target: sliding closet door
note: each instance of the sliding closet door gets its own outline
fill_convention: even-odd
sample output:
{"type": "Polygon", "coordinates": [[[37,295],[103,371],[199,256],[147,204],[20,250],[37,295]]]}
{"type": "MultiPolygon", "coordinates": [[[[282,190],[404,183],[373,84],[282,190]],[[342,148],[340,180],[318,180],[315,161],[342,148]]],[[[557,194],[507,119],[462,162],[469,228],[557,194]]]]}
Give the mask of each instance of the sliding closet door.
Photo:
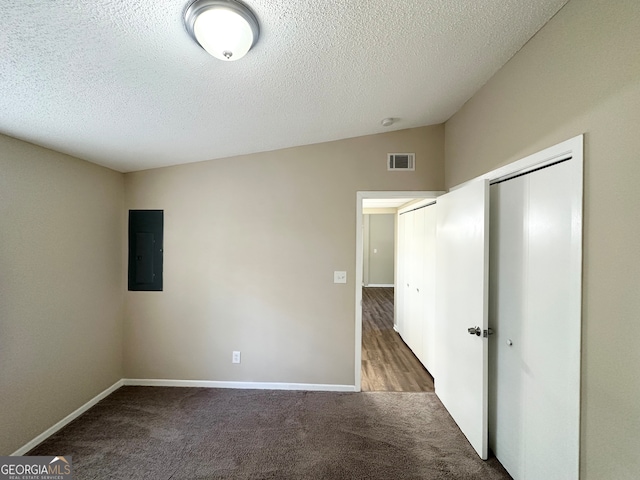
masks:
{"type": "Polygon", "coordinates": [[[414,274],[412,268],[412,261],[414,246],[413,236],[415,231],[413,227],[414,221],[413,216],[411,212],[402,215],[404,218],[404,237],[403,244],[405,253],[404,256],[404,280],[402,285],[404,302],[404,313],[402,329],[399,333],[407,344],[414,328],[413,323],[411,301],[412,297],[411,292],[412,286],[414,282],[414,274]]]}
{"type": "Polygon", "coordinates": [[[435,255],[435,239],[436,219],[435,204],[398,215],[398,252],[399,272],[397,285],[399,306],[397,306],[398,318],[398,329],[403,339],[423,365],[431,371],[435,362],[435,255]]]}
{"type": "Polygon", "coordinates": [[[405,263],[406,251],[404,243],[405,236],[405,221],[406,217],[403,215],[397,215],[397,226],[396,249],[397,254],[396,261],[396,275],[394,293],[394,324],[397,332],[401,332],[404,330],[405,320],[404,322],[406,308],[405,305],[406,302],[404,285],[406,284],[405,279],[405,263]]]}
{"type": "Polygon", "coordinates": [[[478,180],[440,197],[436,205],[437,213],[437,286],[436,322],[437,326],[437,375],[435,379],[435,391],[473,447],[483,459],[487,458],[488,373],[487,366],[488,343],[483,334],[487,328],[488,274],[488,225],[489,189],[487,181],[478,180]]]}
{"type": "Polygon", "coordinates": [[[423,262],[423,294],[422,298],[423,306],[423,337],[422,362],[432,376],[436,376],[435,358],[436,340],[435,306],[436,302],[436,204],[422,208],[424,219],[423,262]]]}
{"type": "Polygon", "coordinates": [[[523,409],[526,401],[522,375],[521,341],[524,318],[522,312],[525,278],[524,274],[525,244],[524,212],[528,195],[528,181],[521,177],[511,181],[491,186],[490,195],[491,212],[490,245],[490,296],[489,306],[490,326],[495,331],[490,341],[489,364],[489,435],[490,447],[514,479],[523,479],[524,455],[522,442],[523,434],[523,409]]]}
{"type": "Polygon", "coordinates": [[[411,328],[407,342],[416,357],[424,364],[423,340],[424,322],[424,260],[424,209],[419,209],[408,214],[413,218],[412,256],[411,260],[412,282],[408,292],[409,297],[410,319],[411,328]]]}
{"type": "Polygon", "coordinates": [[[499,460],[516,480],[551,480],[578,479],[579,470],[580,354],[581,322],[581,165],[574,159],[491,186],[491,326],[496,331],[491,340],[491,411],[490,416],[491,446],[499,460]]]}

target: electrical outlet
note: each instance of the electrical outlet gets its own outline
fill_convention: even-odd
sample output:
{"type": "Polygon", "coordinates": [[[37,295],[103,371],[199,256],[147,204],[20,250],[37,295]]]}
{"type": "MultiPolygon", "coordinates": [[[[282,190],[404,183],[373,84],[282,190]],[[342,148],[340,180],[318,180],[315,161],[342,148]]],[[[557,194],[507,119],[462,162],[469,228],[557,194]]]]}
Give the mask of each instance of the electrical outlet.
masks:
{"type": "Polygon", "coordinates": [[[232,363],[236,364],[240,364],[241,362],[241,352],[239,351],[233,351],[232,354],[232,363]]]}

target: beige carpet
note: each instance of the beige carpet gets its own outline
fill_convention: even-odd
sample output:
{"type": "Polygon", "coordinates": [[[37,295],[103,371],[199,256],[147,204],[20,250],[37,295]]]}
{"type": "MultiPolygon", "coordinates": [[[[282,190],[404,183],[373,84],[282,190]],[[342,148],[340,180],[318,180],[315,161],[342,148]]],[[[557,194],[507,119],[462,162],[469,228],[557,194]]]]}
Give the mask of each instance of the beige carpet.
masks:
{"type": "Polygon", "coordinates": [[[389,480],[412,479],[510,479],[496,458],[486,462],[479,459],[435,395],[431,393],[341,393],[142,387],[123,387],[29,453],[33,455],[72,455],[76,480],[93,479],[152,479],[156,480],[203,479],[377,479],[389,480]]]}

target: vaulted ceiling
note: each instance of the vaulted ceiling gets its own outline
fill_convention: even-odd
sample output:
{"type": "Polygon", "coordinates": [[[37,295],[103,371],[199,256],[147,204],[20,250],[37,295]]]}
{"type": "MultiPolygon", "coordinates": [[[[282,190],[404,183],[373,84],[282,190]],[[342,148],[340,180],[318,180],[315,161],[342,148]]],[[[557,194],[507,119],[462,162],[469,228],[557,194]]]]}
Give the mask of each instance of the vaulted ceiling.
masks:
{"type": "Polygon", "coordinates": [[[241,60],[225,63],[210,56],[187,35],[182,18],[188,2],[180,0],[10,0],[0,2],[0,132],[124,172],[252,153],[444,122],[456,111],[565,4],[567,0],[245,0],[259,19],[261,33],[258,44],[241,60]],[[398,119],[391,127],[382,127],[380,121],[387,116],[398,119]]]}

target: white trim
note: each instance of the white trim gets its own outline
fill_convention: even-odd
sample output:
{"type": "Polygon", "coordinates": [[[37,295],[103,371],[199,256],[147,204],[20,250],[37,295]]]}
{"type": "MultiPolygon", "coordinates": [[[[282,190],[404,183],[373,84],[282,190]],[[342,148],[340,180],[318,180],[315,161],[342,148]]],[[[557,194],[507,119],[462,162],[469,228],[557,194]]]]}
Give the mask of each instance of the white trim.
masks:
{"type": "MultiPolygon", "coordinates": [[[[436,203],[436,198],[427,198],[411,202],[402,206],[397,209],[397,214],[402,214],[425,206],[432,205],[436,203]]],[[[434,192],[438,196],[442,195],[446,193],[445,191],[434,192]]]]}
{"type": "MultiPolygon", "coordinates": [[[[582,279],[583,246],[584,198],[584,135],[582,134],[545,149],[479,176],[469,181],[450,188],[450,191],[457,189],[477,180],[487,180],[493,182],[511,177],[550,165],[566,159],[573,158],[575,165],[574,173],[579,182],[579,187],[576,198],[573,198],[573,214],[572,235],[580,240],[576,242],[576,247],[572,254],[572,270],[576,273],[574,277],[577,284],[572,285],[572,291],[579,292],[570,299],[582,322],[582,290],[583,286],[582,279]]],[[[576,438],[579,460],[583,457],[580,447],[580,441],[582,430],[581,423],[578,419],[578,430],[576,438]]],[[[576,414],[579,420],[582,414],[582,396],[580,392],[576,407],[576,414]]],[[[580,360],[580,376],[582,369],[582,349],[580,348],[579,356],[580,360]]],[[[575,469],[579,471],[579,461],[575,469]]]]}
{"type": "Polygon", "coordinates": [[[395,285],[393,284],[368,284],[363,286],[366,288],[371,287],[395,287],[395,285]]]}
{"type": "Polygon", "coordinates": [[[361,390],[354,385],[313,384],[291,383],[251,382],[217,381],[173,380],[161,379],[121,379],[48,429],[12,453],[11,456],[22,456],[31,450],[74,420],[105,398],[123,386],[154,386],[177,387],[194,387],[238,389],[282,390],[344,392],[355,392],[361,390]]]}
{"type": "Polygon", "coordinates": [[[103,391],[70,414],[36,437],[11,454],[11,456],[21,456],[28,452],[71,422],[84,413],[96,404],[118,389],[124,384],[122,379],[103,391]]]}
{"type": "Polygon", "coordinates": [[[583,151],[584,135],[582,134],[565,141],[503,166],[479,176],[473,179],[450,188],[451,191],[462,187],[468,183],[483,179],[492,182],[546,166],[570,157],[578,158],[581,164],[583,161],[583,151]]]}
{"type": "Polygon", "coordinates": [[[235,389],[283,390],[314,391],[349,392],[356,392],[356,387],[352,385],[316,384],[294,383],[262,382],[211,381],[189,380],[157,379],[123,379],[124,386],[152,386],[175,387],[189,387],[212,388],[235,389]]]}
{"type": "MultiPolygon", "coordinates": [[[[443,192],[434,191],[358,191],[356,194],[356,242],[355,295],[355,359],[354,366],[355,392],[361,391],[362,335],[362,297],[363,275],[363,259],[364,255],[363,244],[363,200],[368,198],[375,199],[408,198],[420,198],[424,199],[429,198],[434,199],[443,192]]],[[[397,249],[394,258],[394,277],[395,277],[397,265],[397,249]]]]}

